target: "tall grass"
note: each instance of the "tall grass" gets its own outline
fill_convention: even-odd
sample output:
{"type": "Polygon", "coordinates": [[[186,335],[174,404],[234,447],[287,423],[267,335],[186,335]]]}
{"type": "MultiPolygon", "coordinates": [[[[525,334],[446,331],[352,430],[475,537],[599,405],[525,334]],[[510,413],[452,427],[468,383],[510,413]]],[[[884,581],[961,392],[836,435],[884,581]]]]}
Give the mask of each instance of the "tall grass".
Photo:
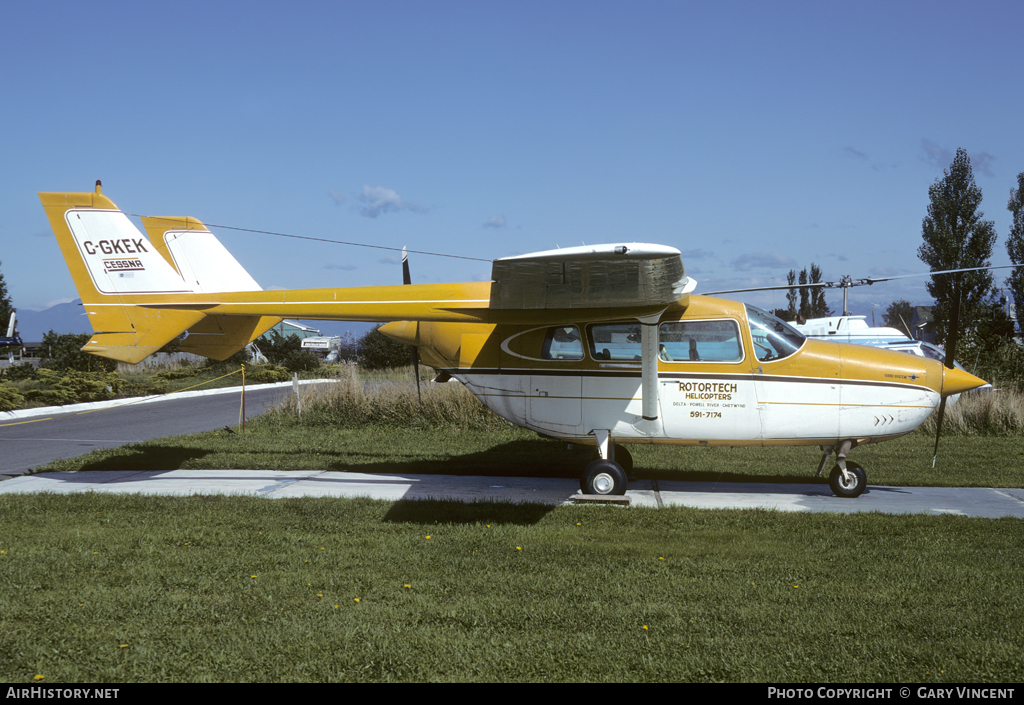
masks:
{"type": "MultiPolygon", "coordinates": [[[[962,394],[955,404],[946,408],[942,431],[943,435],[1015,435],[1024,433],[1024,393],[1016,389],[1003,389],[988,393],[980,392],[962,394]]],[[[938,415],[936,412],[920,428],[931,434],[935,433],[938,415]]]]}
{"type": "Polygon", "coordinates": [[[206,358],[191,353],[179,352],[177,353],[156,353],[135,364],[123,362],[118,363],[116,371],[122,375],[131,375],[154,374],[158,372],[174,370],[184,367],[203,367],[206,358]]]}
{"type": "Polygon", "coordinates": [[[355,366],[339,366],[339,383],[301,390],[299,398],[292,396],[279,408],[268,413],[278,422],[291,418],[303,425],[321,425],[355,427],[374,425],[396,427],[438,426],[459,430],[494,430],[512,427],[509,423],[492,413],[461,384],[453,380],[447,383],[421,382],[419,396],[415,384],[410,380],[411,374],[395,376],[409,381],[364,382],[357,378],[355,366]]]}

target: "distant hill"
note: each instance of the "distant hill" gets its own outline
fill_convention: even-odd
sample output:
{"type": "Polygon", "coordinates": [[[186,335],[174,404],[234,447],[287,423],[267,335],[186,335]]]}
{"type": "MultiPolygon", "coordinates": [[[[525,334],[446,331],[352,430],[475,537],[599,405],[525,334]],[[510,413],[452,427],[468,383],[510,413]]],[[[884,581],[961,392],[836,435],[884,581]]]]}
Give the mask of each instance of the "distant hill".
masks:
{"type": "Polygon", "coordinates": [[[24,342],[41,342],[45,333],[52,330],[58,333],[91,333],[92,329],[87,319],[79,298],[75,302],[59,304],[43,311],[17,310],[17,328],[24,342]]]}
{"type": "MultiPolygon", "coordinates": [[[[17,314],[17,327],[23,341],[28,342],[41,342],[45,333],[51,330],[57,333],[91,333],[92,329],[86,317],[79,298],[75,302],[59,304],[43,311],[19,310],[17,314]]],[[[311,321],[304,320],[298,322],[320,330],[324,336],[341,336],[348,330],[357,339],[374,327],[375,323],[336,321],[311,321]]]]}

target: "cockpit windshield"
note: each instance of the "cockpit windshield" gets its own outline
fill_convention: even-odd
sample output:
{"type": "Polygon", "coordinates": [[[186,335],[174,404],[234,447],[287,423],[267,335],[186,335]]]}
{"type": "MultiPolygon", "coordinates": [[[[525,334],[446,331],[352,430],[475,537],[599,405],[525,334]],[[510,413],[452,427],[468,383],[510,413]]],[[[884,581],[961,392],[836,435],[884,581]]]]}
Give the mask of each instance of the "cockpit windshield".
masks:
{"type": "Polygon", "coordinates": [[[792,326],[778,318],[760,309],[750,305],[746,305],[748,319],[757,359],[763,362],[781,359],[789,356],[796,352],[804,343],[806,339],[804,335],[792,326]]]}

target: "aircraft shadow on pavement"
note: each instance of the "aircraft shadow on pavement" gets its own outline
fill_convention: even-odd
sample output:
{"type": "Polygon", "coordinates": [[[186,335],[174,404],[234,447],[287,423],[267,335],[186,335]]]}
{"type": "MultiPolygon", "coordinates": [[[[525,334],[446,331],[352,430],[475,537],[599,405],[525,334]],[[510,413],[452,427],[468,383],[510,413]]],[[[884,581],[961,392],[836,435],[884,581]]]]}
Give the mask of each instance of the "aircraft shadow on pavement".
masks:
{"type": "MultiPolygon", "coordinates": [[[[582,470],[597,454],[593,447],[576,446],[575,450],[568,450],[562,442],[538,438],[512,441],[477,452],[437,459],[422,459],[411,453],[406,459],[388,462],[382,459],[396,457],[394,450],[375,453],[353,453],[339,450],[323,450],[329,471],[375,474],[404,474],[503,477],[571,478],[578,479],[582,470]]],[[[131,452],[91,460],[80,467],[80,471],[147,471],[183,469],[192,462],[215,452],[190,447],[150,444],[121,447],[131,452]]],[[[634,475],[636,479],[674,482],[723,484],[732,483],[755,483],[768,486],[774,484],[810,484],[827,486],[827,479],[809,474],[788,474],[758,475],[726,471],[721,472],[688,470],[683,467],[671,470],[645,468],[643,457],[637,457],[634,475]]],[[[246,449],[244,455],[254,458],[251,469],[278,469],[292,463],[274,462],[291,455],[289,449],[261,450],[246,449]]],[[[312,468],[292,468],[291,470],[308,470],[312,468]]]]}

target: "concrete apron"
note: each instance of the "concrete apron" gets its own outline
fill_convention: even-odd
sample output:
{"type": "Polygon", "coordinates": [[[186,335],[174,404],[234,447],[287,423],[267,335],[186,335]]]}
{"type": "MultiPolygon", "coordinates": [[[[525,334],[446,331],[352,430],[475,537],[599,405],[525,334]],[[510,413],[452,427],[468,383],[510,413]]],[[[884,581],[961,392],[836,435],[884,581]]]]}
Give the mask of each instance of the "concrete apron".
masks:
{"type": "MultiPolygon", "coordinates": [[[[102,492],[168,495],[216,494],[261,496],[271,498],[302,497],[365,497],[390,501],[417,499],[447,499],[559,505],[569,503],[606,504],[626,504],[621,497],[609,501],[581,496],[577,480],[564,478],[504,477],[348,473],[327,471],[217,470],[175,470],[167,471],[88,471],[26,475],[0,482],[0,493],[52,492],[57,493],[102,492]]],[[[891,487],[871,486],[857,499],[839,499],[823,484],[724,483],[638,480],[632,483],[626,495],[628,506],[659,507],[682,506],[713,509],[774,509],[783,511],[878,512],[893,514],[949,514],[974,517],[1024,517],[1024,489],[891,487]]]]}

